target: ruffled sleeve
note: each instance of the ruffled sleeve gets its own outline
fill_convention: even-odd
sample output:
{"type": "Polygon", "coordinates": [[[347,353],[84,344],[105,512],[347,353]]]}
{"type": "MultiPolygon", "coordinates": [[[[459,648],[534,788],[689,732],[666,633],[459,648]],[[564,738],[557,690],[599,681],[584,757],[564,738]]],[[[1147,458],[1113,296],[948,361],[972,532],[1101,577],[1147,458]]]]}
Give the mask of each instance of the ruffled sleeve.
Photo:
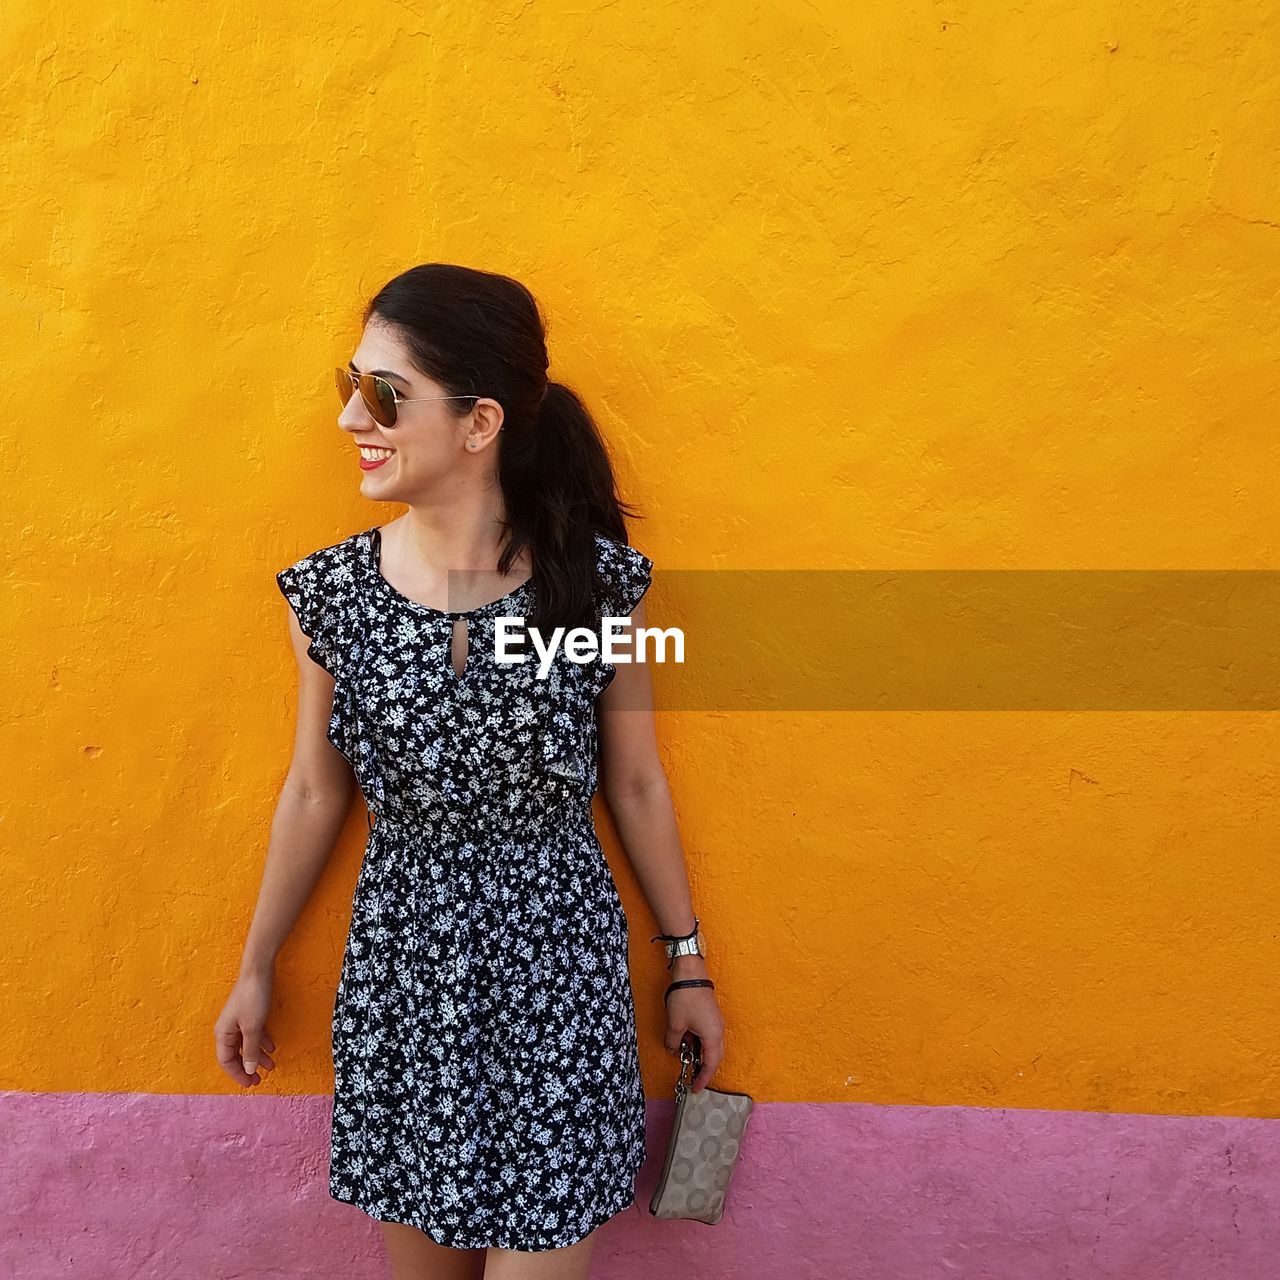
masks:
{"type": "Polygon", "coordinates": [[[628,617],[640,602],[651,584],[654,562],[635,548],[602,536],[598,539],[601,552],[600,567],[603,589],[602,616],[628,617]]]}
{"type": "Polygon", "coordinates": [[[337,679],[342,675],[345,651],[348,643],[353,583],[349,567],[338,546],[314,552],[275,574],[278,587],[290,605],[303,632],[309,640],[307,655],[337,679]]]}

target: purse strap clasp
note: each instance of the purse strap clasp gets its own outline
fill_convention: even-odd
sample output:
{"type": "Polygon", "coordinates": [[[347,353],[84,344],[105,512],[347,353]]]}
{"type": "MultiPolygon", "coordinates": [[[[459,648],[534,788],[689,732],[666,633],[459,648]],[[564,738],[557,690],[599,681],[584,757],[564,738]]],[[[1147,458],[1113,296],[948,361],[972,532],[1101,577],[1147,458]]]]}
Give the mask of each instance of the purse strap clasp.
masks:
{"type": "Polygon", "coordinates": [[[701,1069],[702,1062],[699,1038],[691,1032],[686,1032],[681,1041],[679,1050],[681,1062],[680,1072],[675,1087],[675,1095],[678,1100],[687,1090],[689,1085],[701,1069]],[[686,1071],[688,1071],[688,1081],[686,1081],[686,1071]]]}

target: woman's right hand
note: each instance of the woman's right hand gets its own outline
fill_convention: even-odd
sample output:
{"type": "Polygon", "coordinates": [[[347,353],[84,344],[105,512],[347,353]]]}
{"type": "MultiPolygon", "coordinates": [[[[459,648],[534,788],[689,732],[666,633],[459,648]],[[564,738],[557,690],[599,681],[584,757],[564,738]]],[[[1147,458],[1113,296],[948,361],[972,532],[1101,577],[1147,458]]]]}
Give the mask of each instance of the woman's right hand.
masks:
{"type": "Polygon", "coordinates": [[[276,1051],[276,1044],[264,1025],[271,1005],[273,980],[271,975],[240,975],[214,1027],[216,1053],[219,1064],[238,1085],[249,1086],[262,1082],[258,1073],[259,1065],[268,1072],[276,1066],[269,1054],[276,1051]]]}

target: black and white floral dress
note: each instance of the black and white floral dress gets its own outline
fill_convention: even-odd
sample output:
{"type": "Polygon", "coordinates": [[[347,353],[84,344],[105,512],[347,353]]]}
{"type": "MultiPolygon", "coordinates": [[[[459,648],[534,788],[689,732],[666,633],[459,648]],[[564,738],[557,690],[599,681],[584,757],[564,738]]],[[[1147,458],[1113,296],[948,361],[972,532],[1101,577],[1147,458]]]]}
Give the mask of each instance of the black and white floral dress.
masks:
{"type": "MultiPolygon", "coordinates": [[[[543,680],[536,659],[504,667],[494,657],[495,619],[530,615],[530,583],[472,611],[448,613],[411,601],[380,573],[380,531],[375,527],[309,554],[276,576],[310,643],[308,653],[336,679],[328,739],[350,761],[372,816],[331,1023],[334,1072],[329,1193],[379,1219],[410,1224],[450,1247],[545,1250],[573,1243],[635,1201],[635,1178],[645,1156],[645,1107],[628,964],[628,922],[594,827],[590,801],[597,785],[596,699],[616,673],[602,657],[580,665],[560,651],[543,680]],[[468,654],[462,676],[454,671],[450,637],[457,617],[467,618],[468,654]]],[[[652,560],[622,543],[597,534],[601,614],[626,618],[649,586],[652,560]]]]}

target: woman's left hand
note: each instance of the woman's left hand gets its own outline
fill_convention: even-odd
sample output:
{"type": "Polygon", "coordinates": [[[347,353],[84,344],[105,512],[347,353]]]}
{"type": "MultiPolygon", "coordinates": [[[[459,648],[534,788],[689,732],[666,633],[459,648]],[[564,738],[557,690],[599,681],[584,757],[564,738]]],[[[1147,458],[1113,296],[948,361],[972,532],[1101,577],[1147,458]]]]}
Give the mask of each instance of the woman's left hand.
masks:
{"type": "Polygon", "coordinates": [[[724,1023],[712,987],[690,987],[673,990],[667,998],[667,1029],[664,1043],[669,1052],[678,1055],[681,1042],[687,1031],[699,1039],[702,1066],[688,1087],[698,1093],[710,1081],[723,1058],[724,1036],[724,1023]]]}

